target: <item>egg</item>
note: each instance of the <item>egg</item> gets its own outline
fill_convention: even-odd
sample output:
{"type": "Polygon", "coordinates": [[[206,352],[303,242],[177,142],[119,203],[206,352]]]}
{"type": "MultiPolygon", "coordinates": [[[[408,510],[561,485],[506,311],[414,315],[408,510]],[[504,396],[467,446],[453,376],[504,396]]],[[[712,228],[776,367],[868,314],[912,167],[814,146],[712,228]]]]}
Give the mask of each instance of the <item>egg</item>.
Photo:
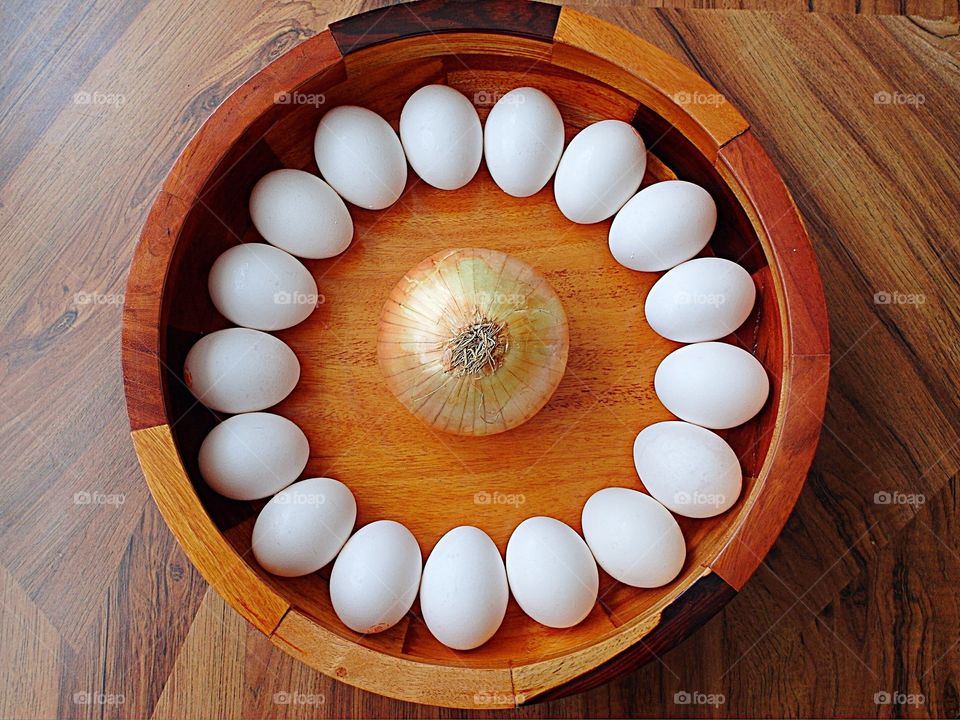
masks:
{"type": "Polygon", "coordinates": [[[756,289],[750,274],[737,263],[714,257],[703,257],[681,263],[664,274],[652,287],[645,302],[645,316],[650,327],[663,337],[677,342],[692,343],[719,339],[732,333],[746,321],[755,303],[756,289]]]}
{"type": "Polygon", "coordinates": [[[249,328],[268,331],[289,328],[305,320],[315,308],[318,298],[316,283],[307,268],[291,255],[275,247],[259,243],[248,243],[233,247],[221,254],[214,263],[208,276],[208,290],[215,307],[224,317],[237,325],[249,328]]]}
{"type": "Polygon", "coordinates": [[[535,621],[552,628],[568,628],[580,623],[593,609],[598,594],[599,576],[595,561],[583,539],[569,526],[553,518],[538,516],[523,521],[513,532],[506,549],[506,569],[510,590],[522,610],[535,621]]]}
{"type": "Polygon", "coordinates": [[[602,221],[612,216],[638,191],[646,168],[646,152],[645,145],[638,131],[629,124],[619,120],[602,120],[586,127],[574,137],[564,152],[557,169],[554,187],[555,201],[563,215],[575,223],[590,224],[602,221]]]}
{"type": "Polygon", "coordinates": [[[367,109],[355,106],[340,106],[329,111],[319,122],[314,141],[314,151],[317,165],[323,178],[347,201],[365,209],[376,210],[387,208],[398,200],[404,189],[407,175],[407,165],[402,145],[394,130],[382,117],[367,109]]]}
{"type": "Polygon", "coordinates": [[[619,487],[609,487],[596,492],[587,500],[582,512],[582,526],[587,543],[597,562],[611,577],[631,587],[652,588],[663,586],[673,580],[682,569],[686,555],[686,546],[682,532],[676,520],[667,509],[650,496],[635,490],[619,487]]]}
{"type": "Polygon", "coordinates": [[[475,175],[479,167],[483,150],[483,133],[478,114],[472,103],[461,93],[445,85],[428,85],[414,92],[404,105],[399,122],[400,138],[408,161],[415,172],[429,185],[444,190],[454,190],[466,185],[475,175]]]}
{"type": "Polygon", "coordinates": [[[378,633],[398,623],[410,609],[416,597],[421,578],[422,556],[416,540],[407,528],[395,521],[379,520],[362,527],[349,539],[335,562],[330,578],[329,589],[333,607],[340,620],[349,628],[361,634],[378,633]]]}
{"type": "Polygon", "coordinates": [[[254,526],[252,538],[252,549],[257,562],[270,573],[285,577],[297,577],[315,572],[335,558],[352,531],[356,518],[356,503],[353,495],[343,483],[331,478],[322,477],[306,479],[291,485],[274,496],[262,509],[254,526]]]}
{"type": "Polygon", "coordinates": [[[263,410],[280,402],[293,390],[299,380],[300,366],[295,354],[284,342],[264,332],[245,328],[227,328],[201,337],[188,352],[184,365],[184,381],[193,395],[207,407],[219,412],[234,414],[263,410]]]}
{"type": "Polygon", "coordinates": [[[756,415],[764,405],[769,393],[769,380],[763,367],[754,356],[737,346],[718,342],[705,342],[684,346],[670,353],[658,366],[654,380],[655,390],[660,400],[669,411],[681,419],[707,428],[720,429],[730,428],[746,422],[756,415]]]}
{"type": "Polygon", "coordinates": [[[253,500],[271,496],[297,479],[309,459],[309,444],[302,430],[289,419],[270,413],[254,412],[232,416],[213,428],[201,444],[199,455],[199,470],[204,479],[213,490],[226,497],[237,500],[253,500]]]}
{"type": "Polygon", "coordinates": [[[523,87],[512,90],[501,97],[488,114],[484,130],[484,158],[492,179],[507,194],[517,197],[527,197],[540,191],[548,182],[556,169],[562,153],[565,138],[563,120],[554,102],[543,92],[531,87],[523,87]]]}
{"type": "Polygon", "coordinates": [[[344,202],[328,184],[311,173],[292,169],[281,169],[269,173],[259,180],[252,190],[249,202],[251,218],[257,230],[267,242],[298,257],[316,259],[333,257],[345,251],[351,242],[354,230],[352,220],[344,202]]]}
{"type": "Polygon", "coordinates": [[[460,526],[449,531],[439,540],[426,561],[423,571],[420,589],[420,604],[422,617],[430,632],[444,645],[457,650],[468,650],[478,647],[491,638],[500,626],[506,613],[509,594],[507,579],[503,561],[495,544],[485,532],[473,526],[460,526]]]}
{"type": "Polygon", "coordinates": [[[741,492],[742,472],[737,455],[723,438],[706,428],[680,421],[667,421],[653,424],[645,428],[637,435],[633,450],[635,467],[644,486],[649,494],[671,511],[679,515],[695,518],[706,518],[721,514],[733,506],[741,492]]]}
{"type": "Polygon", "coordinates": [[[716,204],[708,192],[696,184],[679,180],[667,180],[650,185],[629,199],[613,220],[609,233],[609,248],[617,262],[634,270],[650,272],[666,270],[692,258],[704,248],[714,231],[717,219],[716,204]]]}

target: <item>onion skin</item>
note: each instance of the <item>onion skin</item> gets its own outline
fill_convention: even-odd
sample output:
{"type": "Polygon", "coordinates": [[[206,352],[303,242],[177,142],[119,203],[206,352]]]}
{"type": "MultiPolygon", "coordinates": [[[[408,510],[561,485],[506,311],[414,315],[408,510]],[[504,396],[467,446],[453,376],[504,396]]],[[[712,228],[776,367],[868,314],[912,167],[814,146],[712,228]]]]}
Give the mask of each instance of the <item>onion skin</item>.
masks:
{"type": "Polygon", "coordinates": [[[513,256],[494,250],[469,248],[446,250],[429,257],[406,274],[394,288],[381,312],[378,339],[378,362],[390,390],[413,415],[438,430],[460,435],[482,436],[503,432],[530,420],[547,402],[564,376],[569,348],[569,335],[566,314],[560,300],[545,278],[531,267],[513,256]],[[473,353],[475,336],[482,336],[487,341],[478,359],[473,353]]]}

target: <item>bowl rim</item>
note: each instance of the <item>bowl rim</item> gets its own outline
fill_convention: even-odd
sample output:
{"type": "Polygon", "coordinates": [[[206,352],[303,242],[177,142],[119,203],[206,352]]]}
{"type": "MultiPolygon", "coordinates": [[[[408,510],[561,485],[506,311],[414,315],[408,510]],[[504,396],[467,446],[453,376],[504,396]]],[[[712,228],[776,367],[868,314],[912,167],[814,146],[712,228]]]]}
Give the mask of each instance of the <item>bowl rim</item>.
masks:
{"type": "Polygon", "coordinates": [[[193,564],[227,602],[282,649],[328,675],[364,689],[401,700],[463,708],[509,708],[585,690],[637,666],[677,644],[732,599],[758,567],[780,533],[802,489],[816,447],[826,399],[830,354],[826,307],[815,255],[800,215],[778,171],[739,112],[690,68],[628,31],[578,11],[537,2],[424,0],[375,10],[341,20],[282,55],[235,89],[202,125],[175,162],[149,212],[130,268],[123,314],[122,366],[132,440],[152,495],[162,515],[193,564]],[[768,261],[782,323],[783,370],[779,382],[780,399],[769,448],[756,480],[759,485],[738,524],[728,529],[722,549],[694,580],[670,589],[649,615],[624,624],[614,636],[560,657],[507,668],[458,667],[388,655],[325,629],[264,583],[222,535],[200,501],[177,451],[165,406],[163,288],[183,224],[210,178],[242,133],[274,104],[277,96],[323,74],[336,83],[348,78],[349,65],[369,48],[386,43],[405,43],[440,33],[504,35],[547,46],[552,62],[593,55],[611,76],[600,81],[634,83],[648,105],[666,118],[686,118],[688,138],[710,159],[746,211],[768,261]],[[721,100],[711,105],[681,103],[680,93],[711,93],[721,100]]]}

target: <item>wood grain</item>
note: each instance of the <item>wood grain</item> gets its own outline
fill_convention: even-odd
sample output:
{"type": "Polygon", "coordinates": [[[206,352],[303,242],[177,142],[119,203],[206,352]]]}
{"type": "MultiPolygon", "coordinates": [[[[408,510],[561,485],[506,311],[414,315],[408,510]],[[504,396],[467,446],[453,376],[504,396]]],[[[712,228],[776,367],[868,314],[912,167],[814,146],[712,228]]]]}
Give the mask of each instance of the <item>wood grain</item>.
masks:
{"type": "Polygon", "coordinates": [[[272,633],[290,606],[288,602],[261,583],[226,540],[212,526],[182,469],[169,426],[160,426],[134,431],[132,435],[134,446],[157,505],[170,526],[176,528],[177,539],[187,551],[194,565],[246,619],[267,635],[272,633]]]}
{"type": "Polygon", "coordinates": [[[596,22],[594,17],[566,8],[561,13],[556,32],[552,62],[558,66],[570,68],[594,78],[633,97],[678,130],[712,161],[719,148],[748,129],[748,123],[719,92],[700,77],[691,77],[686,67],[652,45],[637,47],[634,35],[621,28],[596,22]]]}
{"type": "Polygon", "coordinates": [[[428,35],[440,35],[465,29],[473,31],[487,31],[532,38],[544,42],[552,42],[560,12],[558,7],[542,3],[519,3],[502,0],[491,2],[447,2],[443,0],[429,0],[414,12],[402,4],[389,6],[347,18],[331,24],[330,30],[343,56],[386,41],[428,35]]]}
{"type": "MultiPolygon", "coordinates": [[[[511,712],[526,717],[723,716],[956,716],[959,618],[953,579],[960,570],[957,519],[958,363],[956,197],[960,190],[953,157],[958,128],[955,21],[811,15],[808,2],[734,3],[795,13],[649,10],[613,6],[584,8],[655,43],[708,78],[748,119],[790,187],[817,249],[832,321],[831,388],[820,449],[797,509],[764,565],[731,604],[686,643],[627,677],[580,695],[511,712]],[[876,705],[878,691],[925,694],[922,705],[876,705]],[[718,706],[674,703],[676,693],[724,694],[718,706]],[[920,104],[876,104],[875,92],[923,94],[920,104]],[[877,492],[922,495],[924,504],[876,503],[877,492]],[[924,295],[924,302],[876,304],[876,292],[924,295]]],[[[108,9],[81,2],[57,13],[37,3],[0,8],[4,46],[0,153],[0,233],[3,237],[0,371],[3,379],[0,458],[5,470],[0,517],[5,658],[1,714],[25,717],[180,717],[199,706],[208,717],[459,717],[466,715],[385,700],[328,679],[282,653],[205,587],[150,502],[128,439],[118,364],[121,293],[136,237],[166,171],[217,101],[285,49],[363,7],[360,3],[322,6],[128,4],[108,9]],[[80,90],[123,93],[124,105],[77,105],[71,99],[80,90]],[[74,505],[78,491],[123,495],[121,504],[74,505]],[[124,704],[77,704],[75,692],[124,695],[124,704]],[[183,642],[198,607],[202,615],[183,642]],[[78,292],[105,296],[89,303],[78,292]]],[[[940,14],[944,3],[812,2],[814,10],[940,14]]]]}
{"type": "Polygon", "coordinates": [[[642,0],[638,3],[633,0],[610,0],[603,5],[626,7],[635,6],[655,8],[729,10],[752,10],[770,12],[791,12],[860,15],[895,15],[912,16],[936,19],[949,18],[956,19],[960,14],[960,8],[955,0],[642,0]]]}
{"type": "MultiPolygon", "coordinates": [[[[794,202],[753,133],[747,131],[719,149],[718,165],[737,180],[731,184],[735,193],[750,199],[747,208],[764,208],[764,212],[751,220],[759,227],[757,243],[766,247],[776,262],[754,273],[760,289],[760,314],[745,346],[762,358],[782,353],[788,358],[781,369],[771,369],[775,398],[784,405],[776,425],[736,429],[735,434],[750,433],[750,447],[756,453],[753,463],[763,463],[757,473],[768,486],[750,496],[759,517],[769,517],[775,526],[782,526],[802,489],[795,476],[804,475],[818,443],[829,378],[829,330],[816,258],[808,251],[807,237],[794,202]],[[774,320],[782,316],[782,327],[774,320]],[[771,303],[780,304],[778,313],[771,303]]],[[[773,544],[762,528],[746,522],[733,533],[719,558],[711,564],[712,569],[738,591],[743,587],[773,544]]]]}
{"type": "Polygon", "coordinates": [[[524,702],[549,700],[588,690],[643,665],[675,645],[690,635],[693,628],[705,623],[736,595],[736,590],[712,570],[705,570],[699,579],[679,596],[661,610],[655,627],[645,634],[640,642],[607,660],[589,676],[574,678],[563,684],[552,687],[539,694],[528,690],[524,695],[524,702]]]}

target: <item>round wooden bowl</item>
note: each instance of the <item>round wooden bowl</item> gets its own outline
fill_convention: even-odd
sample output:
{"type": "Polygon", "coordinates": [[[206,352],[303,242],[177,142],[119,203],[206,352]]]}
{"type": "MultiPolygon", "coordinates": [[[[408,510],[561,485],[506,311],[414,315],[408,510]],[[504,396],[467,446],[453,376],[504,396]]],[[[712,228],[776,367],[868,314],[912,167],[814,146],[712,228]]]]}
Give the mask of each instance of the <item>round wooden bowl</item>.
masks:
{"type": "MultiPolygon", "coordinates": [[[[535,3],[423,1],[343,19],[276,60],[230,95],[203,126],[174,165],[148,217],[131,269],[124,314],[123,365],[133,441],[155,501],[192,562],[233,607],[285,651],[343,682],[399,699],[464,708],[510,707],[587,689],[649,659],[681,641],[733,597],[759,565],[780,532],[801,489],[818,439],[828,378],[828,331],[821,284],[810,243],[787,189],[742,116],[694,72],[628,32],[569,9],[535,3]],[[584,623],[567,630],[547,629],[525,616],[512,599],[503,626],[489,643],[471,652],[450,651],[429,635],[416,606],[400,624],[383,633],[361,637],[342,626],[331,609],[327,586],[328,569],[300,579],[283,579],[263,572],[250,553],[252,525],[263,502],[245,503],[218,497],[199,479],[198,446],[219,418],[194,401],[181,380],[184,355],[202,334],[228,326],[207,297],[206,276],[215,258],[230,245],[259,239],[246,208],[252,186],[266,172],[283,167],[317,171],[312,151],[314,130],[324,111],[345,103],[371,108],[396,126],[402,105],[414,90],[428,83],[447,83],[474,100],[483,119],[499,95],[519,85],[539,87],[556,100],[569,138],[588,123],[611,117],[634,123],[650,148],[645,185],[674,176],[704,185],[718,202],[719,224],[706,253],[733,259],[748,268],[760,292],[754,314],[730,341],[757,355],[771,377],[771,398],[755,420],[723,434],[740,456],[745,478],[743,496],[730,512],[704,521],[679,518],[689,548],[685,568],[672,584],[652,591],[626,587],[601,574],[600,600],[584,623]]],[[[609,221],[582,227],[561,217],[549,186],[531,198],[517,199],[500,192],[483,167],[471,184],[450,193],[430,188],[411,173],[401,201],[379,213],[350,207],[357,231],[351,248],[335,259],[307,262],[325,300],[305,323],[276,334],[294,349],[303,368],[299,386],[275,410],[300,425],[310,440],[311,456],[304,476],[333,476],[347,483],[358,500],[358,526],[377,519],[396,519],[410,527],[426,557],[441,534],[460,524],[477,524],[503,549],[515,525],[532,515],[551,515],[579,530],[582,505],[594,491],[609,486],[641,487],[632,463],[632,442],[643,426],[671,418],[653,392],[656,365],[678,345],[656,335],[644,321],[643,299],[660,274],[632,272],[615,263],[607,248],[609,221]],[[418,421],[390,394],[376,364],[377,321],[381,306],[403,273],[442,248],[490,247],[513,254],[543,272],[564,302],[571,331],[567,373],[549,403],[524,426],[482,438],[437,434],[418,421]]]]}

